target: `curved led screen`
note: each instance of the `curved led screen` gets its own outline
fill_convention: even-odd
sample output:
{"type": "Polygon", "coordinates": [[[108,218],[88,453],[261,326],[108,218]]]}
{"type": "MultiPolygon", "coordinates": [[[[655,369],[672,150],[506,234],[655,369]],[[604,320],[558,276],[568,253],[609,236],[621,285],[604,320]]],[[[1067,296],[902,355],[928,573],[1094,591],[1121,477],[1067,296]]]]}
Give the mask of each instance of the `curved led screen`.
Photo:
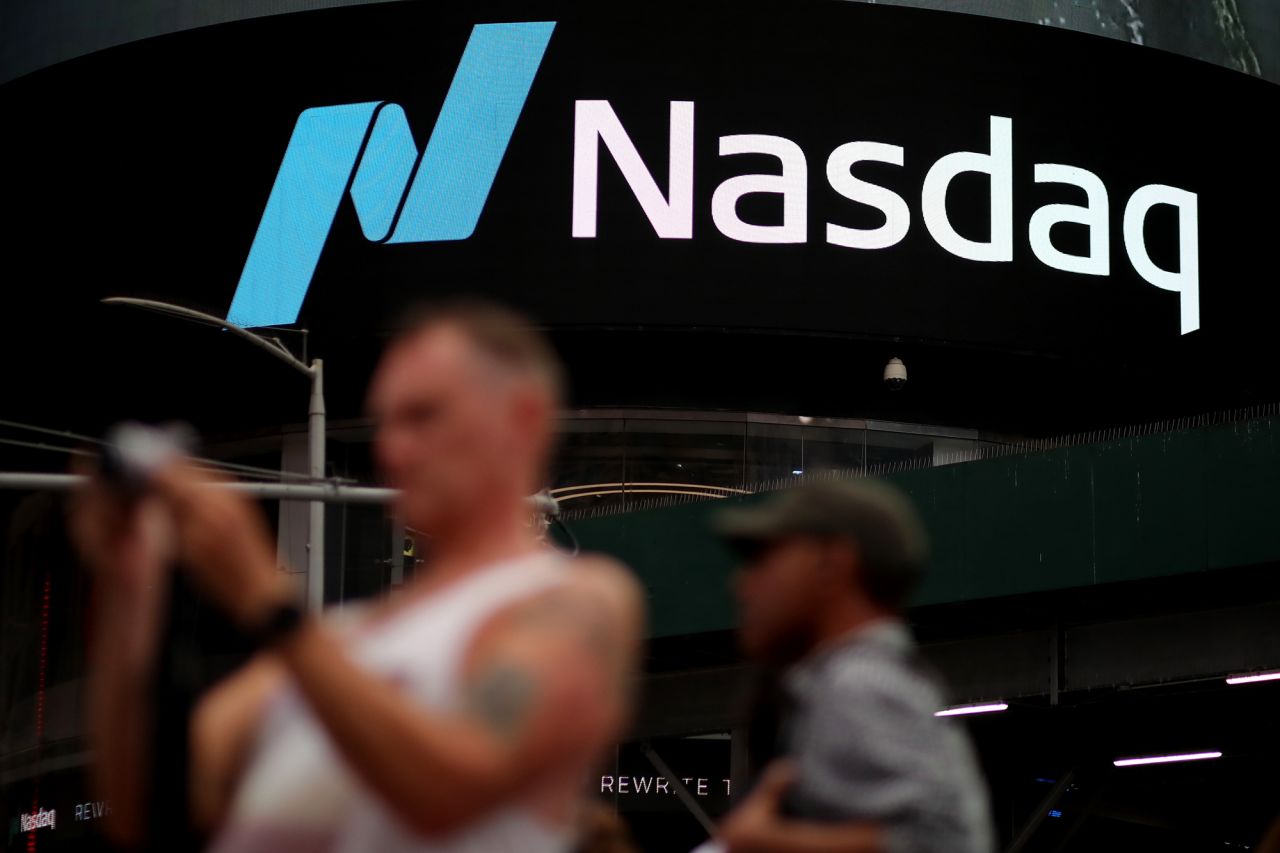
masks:
{"type": "Polygon", "coordinates": [[[10,263],[32,274],[10,280],[6,326],[56,316],[111,293],[158,297],[214,311],[246,326],[301,323],[318,333],[373,333],[406,302],[463,289],[515,302],[551,326],[732,328],[955,342],[1058,354],[1106,346],[1124,352],[1177,345],[1191,336],[1227,341],[1270,329],[1271,208],[1280,180],[1268,117],[1280,106],[1276,86],[1192,60],[1051,28],[966,16],[835,2],[760,4],[714,3],[631,5],[546,3],[373,5],[246,21],[146,40],[46,69],[0,87],[8,130],[0,145],[8,167],[6,243],[10,263]]]}

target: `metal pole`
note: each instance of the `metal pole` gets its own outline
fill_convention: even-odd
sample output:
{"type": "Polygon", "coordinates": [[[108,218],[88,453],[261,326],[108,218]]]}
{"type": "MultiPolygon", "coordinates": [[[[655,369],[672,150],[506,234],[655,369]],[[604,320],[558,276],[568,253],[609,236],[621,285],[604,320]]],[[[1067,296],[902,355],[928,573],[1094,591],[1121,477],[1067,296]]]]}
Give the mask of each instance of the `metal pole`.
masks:
{"type": "MultiPolygon", "coordinates": [[[[386,505],[396,497],[395,489],[328,483],[232,482],[215,484],[219,488],[225,488],[259,500],[296,501],[374,505],[386,505]]],[[[83,484],[86,478],[76,475],[61,473],[0,472],[0,490],[43,491],[68,491],[83,484]]],[[[531,508],[538,508],[531,501],[531,508]]]]}
{"type": "MultiPolygon", "coordinates": [[[[190,319],[227,331],[279,359],[310,378],[312,387],[308,418],[308,441],[310,476],[314,482],[323,482],[325,475],[325,441],[326,417],[323,390],[322,360],[314,359],[309,367],[287,350],[278,339],[269,339],[210,314],[174,304],[130,297],[112,297],[101,301],[106,304],[122,304],[190,319]]],[[[324,604],[324,504],[317,500],[312,502],[309,511],[307,584],[306,599],[309,609],[318,612],[324,604]]]]}
{"type": "MultiPolygon", "coordinates": [[[[316,482],[323,482],[325,477],[326,431],[326,413],[323,385],[323,363],[321,359],[313,359],[310,370],[311,380],[311,393],[308,417],[309,476],[316,482]]],[[[312,500],[309,509],[309,524],[307,586],[307,601],[309,610],[317,613],[324,607],[324,594],[325,506],[321,500],[312,500]]]]}
{"type": "MultiPolygon", "coordinates": [[[[312,483],[232,481],[213,484],[218,488],[224,488],[261,500],[294,501],[372,505],[387,505],[395,499],[397,492],[391,488],[354,485],[331,482],[312,483]]],[[[0,472],[0,490],[39,491],[68,491],[84,484],[86,477],[66,473],[0,472]]],[[[545,495],[534,495],[527,498],[527,507],[534,513],[554,516],[559,514],[558,504],[545,495]]]]}
{"type": "Polygon", "coordinates": [[[640,744],[641,751],[659,773],[666,778],[677,797],[706,832],[710,836],[714,836],[716,832],[715,824],[683,783],[680,777],[676,776],[671,769],[661,757],[653,748],[650,742],[646,740],[640,744]]]}
{"type": "Polygon", "coordinates": [[[1025,848],[1047,816],[1049,812],[1059,801],[1070,788],[1077,773],[1072,769],[1062,775],[1059,781],[1040,803],[1035,811],[1026,822],[1017,836],[1004,853],[1020,853],[1025,848]]]}

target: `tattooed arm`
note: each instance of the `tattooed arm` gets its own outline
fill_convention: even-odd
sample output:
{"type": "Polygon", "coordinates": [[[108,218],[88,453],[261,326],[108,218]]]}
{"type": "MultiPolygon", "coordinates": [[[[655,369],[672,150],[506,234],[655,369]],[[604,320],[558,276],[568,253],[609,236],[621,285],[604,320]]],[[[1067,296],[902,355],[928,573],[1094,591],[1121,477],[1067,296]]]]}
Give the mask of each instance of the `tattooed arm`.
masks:
{"type": "Polygon", "coordinates": [[[628,710],[626,687],[640,640],[642,616],[638,588],[625,570],[605,560],[587,557],[562,586],[521,603],[495,618],[477,637],[464,667],[464,704],[459,713],[435,712],[414,704],[397,689],[354,663],[320,626],[308,625],[279,647],[280,656],[351,767],[406,824],[427,835],[453,832],[525,790],[533,781],[593,758],[618,735],[628,710]]]}

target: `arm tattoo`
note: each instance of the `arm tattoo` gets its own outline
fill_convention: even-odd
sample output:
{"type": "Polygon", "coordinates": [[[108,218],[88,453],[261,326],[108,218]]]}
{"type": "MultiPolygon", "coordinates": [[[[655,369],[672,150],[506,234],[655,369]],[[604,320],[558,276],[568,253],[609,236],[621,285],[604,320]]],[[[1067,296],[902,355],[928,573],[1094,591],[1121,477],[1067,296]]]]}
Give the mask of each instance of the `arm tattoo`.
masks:
{"type": "Polygon", "coordinates": [[[499,661],[479,672],[469,685],[466,698],[466,709],[469,715],[478,720],[493,732],[505,740],[514,739],[520,732],[526,722],[537,691],[536,680],[530,672],[512,663],[499,661]]]}

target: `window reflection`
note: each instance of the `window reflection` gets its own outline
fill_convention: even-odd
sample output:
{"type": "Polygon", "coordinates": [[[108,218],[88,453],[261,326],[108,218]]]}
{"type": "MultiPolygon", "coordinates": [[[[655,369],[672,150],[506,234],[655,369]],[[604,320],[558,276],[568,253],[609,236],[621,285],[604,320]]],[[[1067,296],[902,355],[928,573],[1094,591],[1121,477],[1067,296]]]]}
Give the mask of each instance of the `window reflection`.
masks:
{"type": "MultiPolygon", "coordinates": [[[[656,501],[686,496],[701,499],[713,499],[779,488],[813,477],[949,464],[987,456],[1000,444],[952,429],[874,422],[735,413],[669,412],[646,410],[584,411],[564,415],[548,487],[569,517],[604,511],[631,511],[656,501]]],[[[415,553],[406,553],[405,531],[386,518],[382,508],[333,505],[328,512],[329,575],[326,585],[331,600],[348,601],[380,593],[403,581],[430,550],[430,541],[414,541],[415,553]]],[[[331,473],[358,482],[377,482],[370,457],[369,432],[356,430],[330,439],[331,473]]]]}
{"type": "Polygon", "coordinates": [[[908,465],[924,467],[978,458],[988,442],[926,427],[766,415],[684,413],[616,412],[604,416],[585,410],[564,418],[562,441],[553,471],[552,493],[567,511],[627,510],[664,496],[688,495],[710,499],[783,486],[800,478],[880,470],[908,465]]]}
{"type": "Polygon", "coordinates": [[[744,482],[744,454],[745,424],[721,421],[627,419],[626,428],[626,447],[627,481],[646,491],[638,493],[654,495],[685,489],[697,492],[715,492],[719,489],[742,489],[744,482]]]}
{"type": "Polygon", "coordinates": [[[749,472],[748,483],[757,488],[767,484],[774,487],[785,484],[789,478],[830,474],[837,472],[854,472],[863,470],[865,430],[857,427],[833,427],[770,423],[749,423],[748,430],[747,467],[749,472]]]}
{"type": "Polygon", "coordinates": [[[559,447],[552,469],[551,490],[561,500],[571,501],[576,510],[624,508],[625,496],[622,485],[627,480],[624,426],[623,418],[570,418],[562,421],[559,447]]]}

